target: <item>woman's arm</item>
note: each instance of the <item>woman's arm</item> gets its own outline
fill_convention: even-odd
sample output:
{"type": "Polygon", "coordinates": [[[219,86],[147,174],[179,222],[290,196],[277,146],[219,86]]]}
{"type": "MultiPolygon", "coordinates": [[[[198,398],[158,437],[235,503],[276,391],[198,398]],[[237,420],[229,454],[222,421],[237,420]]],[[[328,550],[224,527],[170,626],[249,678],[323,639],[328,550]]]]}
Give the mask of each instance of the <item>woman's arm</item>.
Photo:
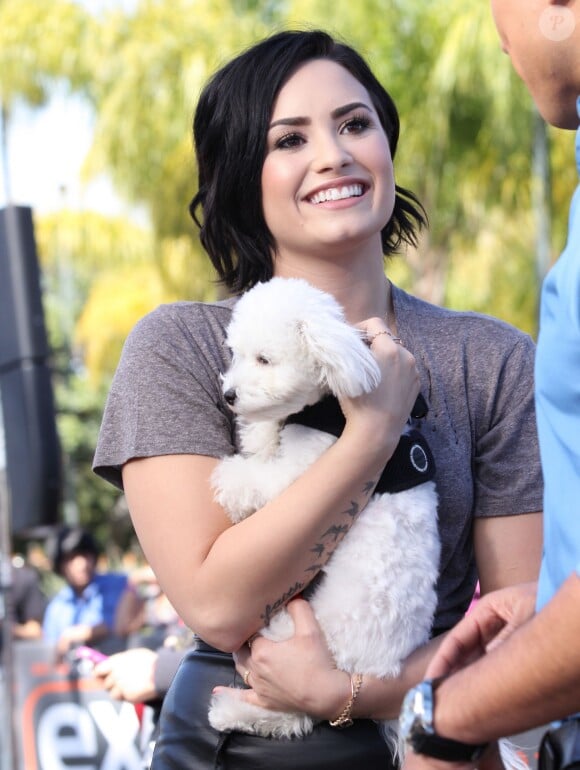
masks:
{"type": "Polygon", "coordinates": [[[222,508],[214,501],[209,479],[218,461],[205,456],[171,455],[129,461],[123,468],[124,487],[134,526],[144,551],[172,605],[187,624],[207,642],[225,650],[234,650],[266,622],[276,609],[305,587],[331,554],[354,520],[353,514],[363,509],[383,468],[395,448],[418,391],[418,376],[413,356],[382,334],[372,346],[382,373],[382,381],[374,392],[342,403],[347,425],[338,441],[282,494],[233,528],[222,508]]]}
{"type": "MultiPolygon", "coordinates": [[[[312,611],[306,603],[296,600],[289,605],[296,624],[296,636],[287,642],[275,643],[257,637],[250,650],[244,646],[236,655],[239,673],[251,670],[250,681],[253,689],[242,696],[251,702],[275,709],[301,709],[321,718],[331,719],[340,713],[350,694],[349,676],[336,670],[312,611]]],[[[474,527],[475,550],[483,592],[537,578],[541,553],[542,516],[538,513],[478,519],[474,527]]],[[[415,651],[404,663],[399,677],[386,681],[366,676],[353,710],[354,716],[381,719],[397,718],[404,693],[424,677],[428,664],[445,636],[441,635],[415,651]]]]}
{"type": "Polygon", "coordinates": [[[537,580],[540,567],[543,537],[542,532],[542,512],[524,514],[477,518],[474,523],[473,533],[475,554],[482,595],[494,590],[520,583],[524,583],[537,580]]]}

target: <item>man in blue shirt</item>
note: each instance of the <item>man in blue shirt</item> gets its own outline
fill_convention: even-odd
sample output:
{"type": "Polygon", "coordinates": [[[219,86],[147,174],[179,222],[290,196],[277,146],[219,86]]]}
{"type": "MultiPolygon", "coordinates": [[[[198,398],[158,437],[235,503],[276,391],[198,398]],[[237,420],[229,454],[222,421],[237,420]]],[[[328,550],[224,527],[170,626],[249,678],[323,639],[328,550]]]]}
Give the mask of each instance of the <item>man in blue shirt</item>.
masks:
{"type": "MultiPolygon", "coordinates": [[[[401,724],[412,750],[407,753],[406,770],[449,770],[451,760],[471,767],[482,762],[477,758],[486,742],[517,733],[580,712],[580,185],[572,198],[567,247],[547,277],[542,290],[540,328],[536,364],[536,408],[545,485],[544,508],[544,554],[538,584],[510,588],[484,597],[470,614],[449,633],[426,671],[427,680],[411,690],[402,709],[401,724]],[[420,709],[427,713],[430,739],[423,745],[420,709]]],[[[533,97],[543,118],[556,127],[576,130],[576,163],[580,174],[580,2],[576,0],[490,0],[502,45],[533,97]]]]}
{"type": "Polygon", "coordinates": [[[106,643],[112,641],[111,637],[114,627],[115,611],[121,595],[127,586],[127,579],[125,575],[112,573],[100,574],[95,571],[100,548],[91,534],[78,527],[64,527],[58,534],[54,543],[53,570],[65,579],[66,584],[50,601],[46,609],[43,624],[43,637],[47,641],[55,644],[58,656],[62,657],[70,648],[80,644],[101,648],[106,643]]]}

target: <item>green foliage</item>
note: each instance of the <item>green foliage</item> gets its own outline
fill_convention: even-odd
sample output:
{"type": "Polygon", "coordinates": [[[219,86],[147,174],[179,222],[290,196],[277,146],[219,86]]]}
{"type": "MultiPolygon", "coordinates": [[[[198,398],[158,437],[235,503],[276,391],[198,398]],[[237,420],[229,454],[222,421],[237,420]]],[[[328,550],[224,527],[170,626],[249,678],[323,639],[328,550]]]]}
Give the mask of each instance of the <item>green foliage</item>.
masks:
{"type": "Polygon", "coordinates": [[[64,211],[38,218],[35,223],[37,245],[42,269],[45,312],[52,349],[58,429],[63,452],[65,483],[65,517],[82,522],[106,540],[114,521],[117,543],[127,546],[132,532],[124,509],[119,506],[119,492],[93,474],[91,466],[106,394],[126,336],[138,319],[161,303],[188,296],[199,299],[211,299],[216,293],[207,259],[202,260],[189,239],[177,238],[157,242],[150,230],[122,218],[108,218],[95,212],[64,211]],[[185,291],[177,292],[181,280],[185,291]],[[201,266],[196,271],[196,259],[201,266]]]}
{"type": "MultiPolygon", "coordinates": [[[[159,304],[180,299],[210,300],[216,296],[213,269],[195,241],[183,236],[158,240],[151,230],[123,218],[111,218],[95,213],[62,210],[58,213],[36,219],[36,232],[45,288],[45,302],[53,346],[58,352],[62,348],[86,369],[89,382],[94,385],[109,381],[118,360],[123,341],[136,321],[159,304]]],[[[64,361],[59,368],[66,369],[64,361]]]]}
{"type": "Polygon", "coordinates": [[[488,211],[485,222],[474,240],[466,241],[459,236],[455,239],[451,249],[452,256],[449,267],[450,279],[447,284],[446,305],[456,309],[469,309],[490,314],[490,307],[494,308],[493,315],[505,319],[535,337],[537,333],[537,294],[529,289],[536,285],[535,265],[527,249],[522,247],[522,232],[531,232],[533,225],[531,213],[507,221],[500,207],[488,211]]]}
{"type": "Polygon", "coordinates": [[[64,80],[75,89],[88,81],[91,73],[85,69],[84,45],[95,33],[93,21],[78,4],[69,0],[51,0],[48,9],[46,0],[1,0],[0,9],[0,101],[4,109],[9,112],[15,100],[21,99],[32,105],[39,105],[45,102],[55,80],[64,80]]]}
{"type": "Polygon", "coordinates": [[[191,147],[191,121],[197,97],[206,79],[219,64],[259,36],[266,34],[266,28],[257,9],[243,12],[242,4],[213,0],[203,3],[190,0],[177,0],[171,3],[141,2],[132,17],[116,13],[104,17],[100,34],[101,44],[96,62],[98,75],[90,85],[97,116],[95,142],[87,163],[87,174],[105,170],[110,174],[118,187],[128,198],[146,205],[156,234],[160,238],[191,235],[192,225],[186,208],[196,190],[196,170],[191,147]]]}
{"type": "MultiPolygon", "coordinates": [[[[57,426],[61,442],[65,475],[65,514],[70,518],[78,521],[95,533],[104,543],[108,539],[109,526],[116,507],[120,492],[94,474],[91,468],[107,387],[93,388],[82,374],[70,372],[64,377],[58,377],[55,392],[57,407],[57,426]]],[[[126,542],[130,536],[126,531],[122,537],[126,542]]]]}

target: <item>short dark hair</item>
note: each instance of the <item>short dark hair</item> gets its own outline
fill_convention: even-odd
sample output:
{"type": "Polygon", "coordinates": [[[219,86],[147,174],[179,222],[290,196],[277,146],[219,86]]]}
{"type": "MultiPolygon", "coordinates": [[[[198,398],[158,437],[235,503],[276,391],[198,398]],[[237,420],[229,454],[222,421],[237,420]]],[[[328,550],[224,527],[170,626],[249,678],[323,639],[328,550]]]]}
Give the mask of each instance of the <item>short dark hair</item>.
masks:
{"type": "MultiPolygon", "coordinates": [[[[251,47],[217,71],[202,91],[193,121],[193,131],[199,176],[198,191],[190,203],[189,212],[200,229],[200,238],[222,282],[235,293],[250,288],[257,282],[269,280],[273,273],[272,254],[276,245],[264,219],[262,208],[261,174],[266,150],[267,134],[275,101],[282,87],[302,64],[315,59],[327,59],[341,65],[367,89],[388,139],[391,153],[394,159],[399,135],[399,116],[393,100],[374,75],[363,58],[351,47],[336,40],[323,31],[285,31],[273,35],[251,47]]],[[[424,209],[414,194],[396,185],[394,213],[382,232],[382,245],[385,256],[394,253],[403,242],[417,245],[417,230],[427,222],[424,209]]]]}
{"type": "Polygon", "coordinates": [[[71,526],[65,525],[57,532],[48,548],[50,558],[52,562],[53,571],[58,574],[62,574],[62,564],[65,559],[73,555],[82,554],[93,555],[97,560],[101,550],[95,538],[90,533],[78,526],[71,526]]]}

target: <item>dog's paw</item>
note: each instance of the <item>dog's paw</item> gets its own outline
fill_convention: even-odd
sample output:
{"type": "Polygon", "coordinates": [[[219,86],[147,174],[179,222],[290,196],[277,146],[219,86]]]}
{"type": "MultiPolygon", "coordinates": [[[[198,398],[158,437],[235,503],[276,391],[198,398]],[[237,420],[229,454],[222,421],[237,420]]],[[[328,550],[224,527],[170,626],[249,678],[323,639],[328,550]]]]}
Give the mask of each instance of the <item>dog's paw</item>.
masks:
{"type": "Polygon", "coordinates": [[[238,731],[263,737],[286,738],[304,736],[312,731],[313,722],[309,715],[271,711],[243,701],[240,697],[242,690],[234,688],[229,689],[212,695],[208,716],[211,726],[221,732],[238,731]]]}
{"type": "Polygon", "coordinates": [[[214,498],[226,511],[231,521],[236,523],[246,518],[265,504],[264,496],[261,491],[253,481],[253,465],[248,459],[238,455],[234,455],[223,460],[217,465],[212,475],[211,481],[214,492],[214,498]]]}
{"type": "Polygon", "coordinates": [[[233,524],[239,523],[254,513],[262,505],[255,505],[252,499],[248,500],[242,499],[237,495],[219,490],[214,494],[214,499],[222,506],[228,515],[228,517],[233,524]]]}
{"type": "Polygon", "coordinates": [[[261,629],[260,633],[265,637],[276,642],[284,641],[289,639],[295,634],[295,626],[292,618],[285,607],[273,616],[268,626],[261,629]]]}

